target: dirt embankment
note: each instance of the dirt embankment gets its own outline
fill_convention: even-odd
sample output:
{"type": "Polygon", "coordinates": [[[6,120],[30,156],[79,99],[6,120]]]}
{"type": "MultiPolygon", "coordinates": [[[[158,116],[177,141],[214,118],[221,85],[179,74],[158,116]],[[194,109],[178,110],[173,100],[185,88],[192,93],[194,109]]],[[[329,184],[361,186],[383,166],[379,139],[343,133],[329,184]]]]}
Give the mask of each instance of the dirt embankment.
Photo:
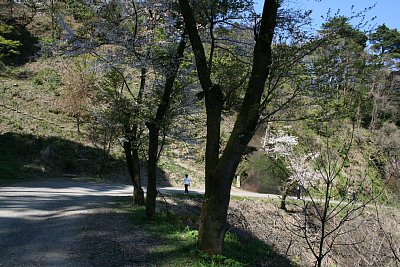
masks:
{"type": "MultiPolygon", "coordinates": [[[[244,238],[254,238],[264,241],[274,249],[277,253],[302,266],[314,266],[315,259],[304,238],[304,229],[296,227],[303,224],[303,217],[300,209],[289,206],[289,211],[284,211],[278,208],[277,200],[235,200],[230,203],[228,214],[229,230],[244,238]]],[[[373,208],[368,208],[361,216],[357,217],[341,226],[339,235],[336,239],[330,253],[326,256],[325,263],[329,266],[347,267],[352,266],[396,266],[395,259],[392,249],[400,255],[400,212],[384,208],[380,209],[378,222],[376,213],[373,208]]],[[[164,209],[187,215],[188,223],[193,227],[197,227],[197,217],[200,212],[200,200],[190,200],[167,197],[168,206],[163,200],[159,206],[164,209]]],[[[307,233],[312,243],[318,241],[320,227],[310,221],[307,226],[307,233]]],[[[332,229],[336,224],[338,220],[333,220],[332,224],[327,227],[332,229]]]]}

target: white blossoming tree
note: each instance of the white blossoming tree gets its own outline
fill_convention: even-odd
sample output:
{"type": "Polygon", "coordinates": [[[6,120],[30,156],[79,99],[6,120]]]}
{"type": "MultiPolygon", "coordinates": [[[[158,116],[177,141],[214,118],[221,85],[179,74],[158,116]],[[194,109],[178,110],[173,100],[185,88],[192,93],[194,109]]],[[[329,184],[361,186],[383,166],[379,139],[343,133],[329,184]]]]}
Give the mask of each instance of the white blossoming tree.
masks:
{"type": "MultiPolygon", "coordinates": [[[[262,140],[262,145],[263,149],[267,155],[278,157],[283,157],[290,170],[290,174],[287,180],[282,181],[281,190],[282,197],[281,200],[281,208],[285,210],[286,208],[286,198],[288,193],[295,188],[299,191],[303,188],[306,188],[313,185],[316,180],[321,179],[321,175],[309,164],[311,159],[315,158],[317,156],[315,153],[311,153],[300,155],[294,152],[294,147],[299,144],[298,137],[285,133],[282,129],[274,130],[267,126],[264,137],[262,140]]],[[[298,198],[300,193],[298,192],[298,198]]]]}

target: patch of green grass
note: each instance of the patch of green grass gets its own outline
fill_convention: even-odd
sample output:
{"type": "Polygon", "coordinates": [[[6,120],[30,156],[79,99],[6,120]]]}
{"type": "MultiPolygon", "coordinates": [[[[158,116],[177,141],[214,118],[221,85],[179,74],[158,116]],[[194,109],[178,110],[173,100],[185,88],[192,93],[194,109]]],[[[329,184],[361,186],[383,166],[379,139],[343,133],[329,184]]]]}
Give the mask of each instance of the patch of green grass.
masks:
{"type": "Polygon", "coordinates": [[[62,79],[60,74],[55,70],[47,68],[39,71],[35,76],[32,81],[32,84],[36,86],[42,86],[51,91],[53,91],[59,87],[62,83],[62,79]]]}
{"type": "Polygon", "coordinates": [[[229,266],[233,267],[244,266],[259,266],[265,263],[270,264],[267,266],[293,266],[290,261],[274,252],[273,249],[263,242],[252,238],[241,239],[233,233],[227,233],[225,239],[223,255],[210,255],[199,250],[196,246],[198,235],[198,231],[192,228],[185,223],[186,216],[167,212],[158,212],[154,220],[150,221],[146,220],[144,207],[131,206],[131,198],[123,198],[118,206],[117,212],[128,212],[133,223],[148,232],[153,234],[157,240],[162,240],[161,245],[154,246],[151,250],[151,255],[147,260],[146,264],[158,266],[189,266],[202,267],[211,266],[216,267],[229,266]]]}
{"type": "Polygon", "coordinates": [[[174,197],[182,199],[186,199],[199,200],[203,200],[205,199],[203,194],[196,194],[192,193],[190,194],[176,193],[178,194],[173,194],[174,197]]]}
{"type": "Polygon", "coordinates": [[[241,196],[231,195],[230,198],[232,202],[232,200],[235,201],[244,201],[248,200],[255,201],[259,201],[263,200],[257,197],[245,196],[241,196]]]}

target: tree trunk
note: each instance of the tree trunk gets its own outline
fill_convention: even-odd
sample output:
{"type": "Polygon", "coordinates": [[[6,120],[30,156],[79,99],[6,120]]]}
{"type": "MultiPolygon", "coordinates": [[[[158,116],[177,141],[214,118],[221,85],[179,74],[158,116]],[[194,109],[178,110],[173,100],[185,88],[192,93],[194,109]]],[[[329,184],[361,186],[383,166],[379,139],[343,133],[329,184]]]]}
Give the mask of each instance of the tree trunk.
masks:
{"type": "MultiPolygon", "coordinates": [[[[213,186],[209,186],[206,192],[205,201],[203,204],[201,212],[199,234],[199,238],[198,242],[199,248],[208,253],[212,254],[221,253],[223,248],[223,243],[226,230],[227,208],[228,210],[229,202],[230,190],[227,191],[225,187],[220,183],[218,187],[213,186]]],[[[220,178],[220,182],[225,178],[220,178]]],[[[218,178],[220,177],[215,176],[214,178],[218,178]]]]}
{"type": "MultiPolygon", "coordinates": [[[[139,126],[135,123],[133,126],[129,125],[125,125],[124,129],[125,133],[125,140],[123,145],[124,147],[127,164],[128,169],[134,190],[133,193],[134,198],[134,202],[136,205],[143,206],[145,205],[144,194],[142,187],[141,181],[140,160],[139,156],[138,147],[140,135],[138,134],[139,130],[139,126]]],[[[142,101],[143,92],[145,88],[146,76],[146,68],[141,68],[141,78],[139,90],[137,97],[138,106],[142,101]]],[[[140,110],[135,109],[133,116],[136,117],[140,110]]],[[[129,118],[127,121],[129,122],[129,118]]]]}
{"type": "Polygon", "coordinates": [[[284,188],[281,195],[282,199],[281,198],[280,209],[287,211],[286,206],[287,190],[286,188],[285,188],[284,188]]]}
{"type": "MultiPolygon", "coordinates": [[[[247,145],[251,138],[251,134],[246,138],[244,135],[242,139],[235,135],[237,137],[235,142],[228,142],[223,154],[217,165],[213,168],[206,169],[206,186],[205,201],[202,207],[200,222],[198,246],[204,251],[211,254],[217,254],[222,252],[223,245],[223,241],[226,229],[227,210],[229,205],[231,185],[238,165],[240,161],[241,157],[247,145]]],[[[229,139],[232,140],[232,135],[229,139]]]]}
{"type": "Polygon", "coordinates": [[[144,192],[141,186],[140,165],[137,148],[134,148],[132,144],[132,140],[130,138],[126,138],[123,145],[126,158],[127,166],[130,176],[131,180],[134,190],[133,194],[134,198],[134,203],[137,205],[144,206],[144,192]]]}
{"type": "Polygon", "coordinates": [[[262,17],[256,39],[253,55],[253,63],[251,75],[244,99],[232,132],[221,158],[219,158],[220,129],[222,102],[223,97],[219,86],[212,84],[210,72],[208,68],[203,45],[197,30],[196,22],[188,0],[179,0],[181,10],[195,56],[198,77],[205,96],[207,119],[207,133],[205,179],[205,200],[201,213],[198,245],[202,251],[212,254],[221,253],[226,227],[227,210],[229,205],[231,184],[242,155],[253,135],[258,123],[261,98],[264,91],[265,81],[269,74],[269,68],[272,60],[271,45],[276,23],[278,0],[266,0],[264,6],[262,17]]]}
{"type": "Polygon", "coordinates": [[[158,143],[159,129],[153,124],[147,123],[146,125],[149,130],[149,137],[148,158],[147,169],[148,177],[147,186],[146,209],[146,215],[147,219],[153,219],[155,214],[156,205],[157,187],[156,189],[157,165],[158,143]]]}
{"type": "Polygon", "coordinates": [[[227,180],[226,173],[221,173],[218,167],[219,159],[220,137],[221,114],[223,102],[222,101],[222,94],[219,86],[213,86],[215,87],[206,94],[207,128],[206,153],[205,162],[205,200],[202,207],[200,219],[199,237],[198,242],[200,248],[207,253],[213,254],[221,252],[226,229],[225,224],[226,224],[227,210],[229,204],[230,190],[225,190],[231,186],[226,187],[223,183],[227,180]]]}
{"type": "Polygon", "coordinates": [[[132,183],[137,186],[134,186],[134,202],[136,205],[143,206],[145,205],[144,194],[143,188],[142,187],[141,178],[140,161],[139,156],[138,147],[134,146],[132,149],[132,162],[134,173],[133,180],[136,182],[132,183]]]}
{"type": "Polygon", "coordinates": [[[80,134],[81,133],[80,130],[80,115],[78,114],[76,114],[76,119],[77,129],[77,133],[80,134]]]}
{"type": "Polygon", "coordinates": [[[155,215],[157,191],[156,184],[157,186],[157,164],[159,156],[159,135],[161,126],[165,121],[165,116],[166,116],[170,105],[175,79],[182,61],[186,43],[185,32],[183,32],[178,47],[174,56],[169,63],[168,71],[166,77],[163,94],[159,104],[153,121],[147,122],[146,125],[149,131],[148,163],[147,166],[148,179],[146,205],[146,215],[147,219],[153,219],[155,215]]]}
{"type": "MultiPolygon", "coordinates": [[[[216,187],[216,189],[206,185],[206,203],[203,207],[200,225],[199,240],[199,248],[210,253],[222,253],[223,236],[225,232],[227,211],[229,205],[231,184],[242,155],[243,154],[257,127],[259,116],[260,103],[266,79],[269,73],[269,67],[271,63],[271,46],[272,38],[276,22],[276,15],[278,6],[277,1],[269,0],[265,2],[260,28],[260,32],[256,40],[253,57],[253,62],[252,73],[244,99],[233,130],[223,153],[215,171],[206,171],[206,181],[221,179],[216,187]],[[213,177],[213,173],[218,174],[218,177],[213,177]]],[[[207,135],[213,132],[207,131],[207,135]]]]}

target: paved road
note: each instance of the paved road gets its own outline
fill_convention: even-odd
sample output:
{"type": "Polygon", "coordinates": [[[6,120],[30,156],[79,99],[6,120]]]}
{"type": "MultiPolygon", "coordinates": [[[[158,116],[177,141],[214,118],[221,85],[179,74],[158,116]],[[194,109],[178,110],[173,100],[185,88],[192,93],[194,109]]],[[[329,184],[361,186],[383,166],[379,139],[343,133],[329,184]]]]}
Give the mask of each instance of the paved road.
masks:
{"type": "MultiPolygon", "coordinates": [[[[14,186],[0,187],[0,266],[91,266],[80,261],[78,238],[86,221],[85,218],[97,208],[117,196],[124,196],[132,194],[132,186],[120,184],[113,184],[56,180],[57,181],[45,181],[23,182],[14,186]]],[[[278,197],[273,195],[253,193],[234,189],[231,194],[246,197],[278,197]]],[[[160,192],[165,194],[172,193],[183,193],[183,188],[173,187],[159,187],[160,192]]],[[[190,194],[203,194],[204,190],[190,188],[190,194]]]]}
{"type": "MultiPolygon", "coordinates": [[[[231,193],[232,196],[250,197],[259,198],[279,198],[279,195],[258,193],[247,191],[236,188],[232,188],[231,193]]],[[[184,188],[176,187],[158,187],[158,190],[162,193],[171,194],[175,194],[184,193],[184,188]]],[[[204,194],[204,189],[194,188],[189,188],[190,195],[191,194],[204,194]]]]}
{"type": "Polygon", "coordinates": [[[127,195],[131,190],[129,186],[117,184],[106,184],[66,181],[50,181],[46,182],[26,182],[10,187],[0,187],[0,266],[87,266],[79,261],[79,255],[75,255],[79,250],[78,237],[86,222],[85,217],[101,205],[111,200],[113,196],[127,195]]]}

